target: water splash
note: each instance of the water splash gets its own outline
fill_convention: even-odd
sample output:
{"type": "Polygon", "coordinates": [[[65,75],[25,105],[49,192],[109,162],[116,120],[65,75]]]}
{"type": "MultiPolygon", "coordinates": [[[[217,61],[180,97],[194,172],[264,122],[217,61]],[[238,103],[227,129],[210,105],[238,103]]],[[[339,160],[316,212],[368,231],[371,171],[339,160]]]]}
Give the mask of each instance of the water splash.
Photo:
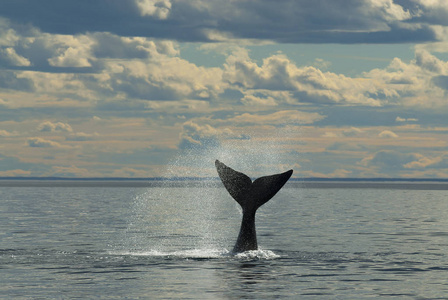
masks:
{"type": "Polygon", "coordinates": [[[190,249],[192,250],[172,251],[161,251],[157,250],[141,251],[113,251],[108,253],[112,255],[129,256],[133,256],[156,257],[168,258],[197,259],[207,259],[220,258],[225,257],[229,255],[229,251],[226,249],[190,249]]]}
{"type": "Polygon", "coordinates": [[[148,257],[169,258],[192,259],[214,259],[223,258],[230,259],[228,258],[235,259],[244,261],[261,260],[268,260],[277,259],[281,257],[281,256],[269,250],[253,250],[235,254],[233,254],[226,249],[189,249],[191,250],[171,251],[150,250],[146,251],[109,251],[108,255],[127,256],[148,257]]]}
{"type": "MultiPolygon", "coordinates": [[[[215,159],[221,160],[254,177],[269,174],[279,169],[279,165],[283,165],[287,168],[289,162],[281,160],[282,154],[285,150],[278,143],[278,139],[259,138],[257,139],[248,138],[244,140],[224,140],[211,146],[205,145],[185,149],[168,163],[163,177],[175,179],[183,178],[181,181],[162,181],[159,187],[152,187],[142,194],[135,197],[131,214],[121,250],[133,253],[161,253],[169,255],[189,251],[204,251],[210,253],[209,249],[224,249],[233,245],[238,232],[241,219],[239,206],[229,196],[225,190],[216,188],[220,186],[214,164],[215,159]],[[202,180],[187,181],[185,178],[198,178],[202,180]]],[[[275,256],[272,252],[261,251],[244,255],[243,259],[269,258],[275,256]]]]}
{"type": "Polygon", "coordinates": [[[218,159],[223,162],[255,177],[268,174],[274,170],[285,169],[290,169],[295,163],[287,160],[288,155],[284,154],[292,150],[285,143],[284,133],[281,137],[272,138],[262,138],[239,140],[224,140],[220,142],[219,147],[214,144],[210,146],[206,144],[185,149],[168,163],[164,176],[171,178],[182,177],[210,177],[214,178],[217,176],[214,164],[214,160],[218,159]]]}
{"type": "Polygon", "coordinates": [[[280,258],[281,256],[274,253],[273,251],[267,250],[257,249],[259,250],[254,250],[246,251],[241,253],[235,254],[235,257],[242,260],[267,260],[280,258]]]}
{"type": "Polygon", "coordinates": [[[223,201],[226,192],[216,188],[216,183],[204,182],[193,182],[191,187],[188,182],[180,182],[181,186],[171,186],[169,182],[150,188],[142,194],[135,197],[127,228],[122,239],[122,245],[114,248],[119,250],[130,251],[134,253],[144,253],[150,251],[156,251],[162,253],[173,253],[177,251],[188,251],[192,249],[201,249],[205,251],[209,249],[224,249],[232,243],[239,222],[238,215],[234,214],[234,201],[223,201]]]}

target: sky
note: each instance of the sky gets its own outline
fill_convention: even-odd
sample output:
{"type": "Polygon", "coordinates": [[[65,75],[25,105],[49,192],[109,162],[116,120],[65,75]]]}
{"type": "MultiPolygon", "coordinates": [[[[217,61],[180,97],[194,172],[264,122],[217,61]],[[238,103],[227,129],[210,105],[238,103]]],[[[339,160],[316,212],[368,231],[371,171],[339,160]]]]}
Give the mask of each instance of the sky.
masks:
{"type": "Polygon", "coordinates": [[[213,0],[15,0],[0,2],[0,177],[131,177],[216,176],[214,160],[219,159],[230,166],[253,176],[282,172],[292,168],[296,177],[361,178],[448,178],[448,0],[231,0],[227,1],[213,0]]]}

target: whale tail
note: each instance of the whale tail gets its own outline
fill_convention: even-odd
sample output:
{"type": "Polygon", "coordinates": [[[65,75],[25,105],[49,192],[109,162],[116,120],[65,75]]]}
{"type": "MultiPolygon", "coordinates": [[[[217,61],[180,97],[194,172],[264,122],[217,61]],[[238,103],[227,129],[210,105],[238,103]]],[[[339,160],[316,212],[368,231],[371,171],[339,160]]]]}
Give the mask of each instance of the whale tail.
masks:
{"type": "Polygon", "coordinates": [[[218,160],[214,162],[219,176],[225,187],[231,196],[239,203],[243,210],[243,212],[251,212],[255,213],[258,208],[270,200],[284,185],[288,181],[292,174],[293,170],[278,174],[258,178],[254,182],[246,175],[227,166],[218,160]]]}
{"type": "Polygon", "coordinates": [[[279,191],[292,175],[292,170],[279,174],[261,177],[257,179],[253,182],[248,176],[240,172],[236,171],[217,160],[216,159],[215,164],[220,178],[229,193],[241,206],[243,210],[243,216],[240,231],[235,245],[233,249],[233,253],[238,253],[250,250],[257,250],[258,248],[255,225],[255,214],[258,208],[268,201],[279,191]]]}

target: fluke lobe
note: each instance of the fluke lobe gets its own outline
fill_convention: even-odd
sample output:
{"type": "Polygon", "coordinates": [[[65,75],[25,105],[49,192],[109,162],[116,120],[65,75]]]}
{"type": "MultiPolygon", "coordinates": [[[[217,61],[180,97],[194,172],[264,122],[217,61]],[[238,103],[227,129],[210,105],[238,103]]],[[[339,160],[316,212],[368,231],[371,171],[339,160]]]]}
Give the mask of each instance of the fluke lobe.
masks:
{"type": "Polygon", "coordinates": [[[254,182],[246,175],[227,166],[218,160],[216,160],[215,165],[220,178],[230,195],[239,203],[243,210],[243,214],[241,226],[237,241],[233,249],[233,253],[237,253],[252,250],[258,250],[255,225],[255,216],[257,209],[270,200],[284,185],[292,175],[293,169],[283,173],[258,178],[254,182]]]}

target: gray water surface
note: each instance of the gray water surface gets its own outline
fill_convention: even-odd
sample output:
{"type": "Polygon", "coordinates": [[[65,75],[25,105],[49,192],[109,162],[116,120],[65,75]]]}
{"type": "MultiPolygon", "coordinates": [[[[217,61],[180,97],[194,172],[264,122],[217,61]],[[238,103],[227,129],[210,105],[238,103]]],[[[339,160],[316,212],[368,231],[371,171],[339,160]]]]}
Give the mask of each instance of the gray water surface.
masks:
{"type": "Polygon", "coordinates": [[[322,188],[317,184],[307,188],[302,185],[288,185],[257,212],[257,228],[260,250],[233,256],[228,253],[237,237],[241,215],[238,207],[223,188],[215,185],[200,184],[166,187],[162,184],[146,187],[122,184],[104,183],[87,186],[78,183],[59,185],[42,185],[0,186],[0,297],[7,299],[80,298],[139,299],[364,299],[373,297],[383,299],[448,299],[448,191],[443,189],[419,189],[384,185],[360,188],[356,185],[322,188]]]}

